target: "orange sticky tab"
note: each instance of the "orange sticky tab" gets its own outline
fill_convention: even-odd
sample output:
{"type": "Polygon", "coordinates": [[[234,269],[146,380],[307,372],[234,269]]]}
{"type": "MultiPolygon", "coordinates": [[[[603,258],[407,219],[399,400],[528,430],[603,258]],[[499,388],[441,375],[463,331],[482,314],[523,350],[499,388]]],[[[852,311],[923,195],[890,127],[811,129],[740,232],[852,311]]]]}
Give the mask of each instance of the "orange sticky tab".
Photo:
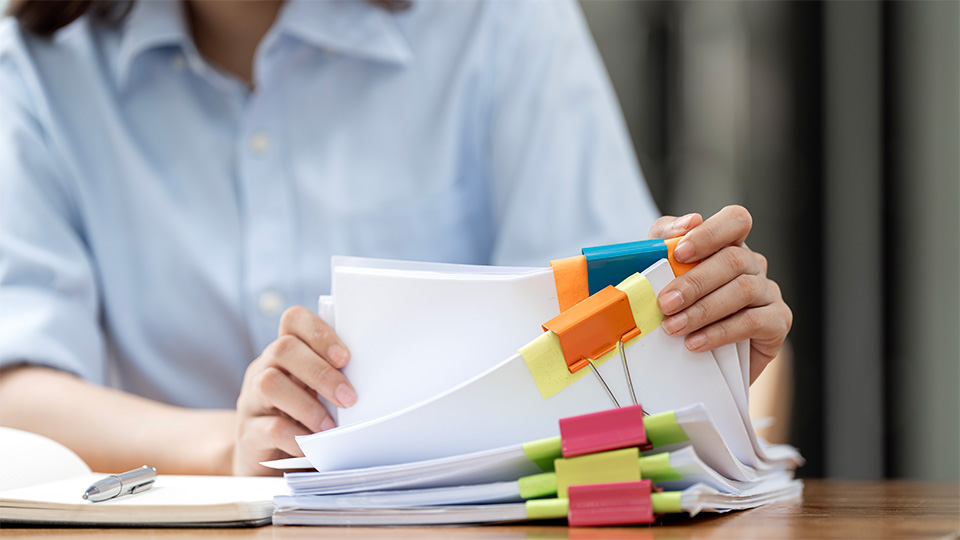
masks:
{"type": "Polygon", "coordinates": [[[676,277],[678,277],[696,266],[696,263],[682,263],[677,261],[674,256],[674,251],[678,243],[683,237],[683,236],[664,240],[668,251],[668,261],[676,277]]]}
{"type": "Polygon", "coordinates": [[[551,261],[550,265],[554,271],[555,283],[560,312],[566,311],[589,296],[587,265],[586,257],[582,255],[551,261]]]}
{"type": "Polygon", "coordinates": [[[636,326],[626,293],[612,286],[608,286],[544,324],[543,329],[557,334],[566,363],[572,374],[588,364],[587,359],[597,359],[616,348],[618,341],[622,338],[625,342],[640,334],[640,330],[636,326]]]}

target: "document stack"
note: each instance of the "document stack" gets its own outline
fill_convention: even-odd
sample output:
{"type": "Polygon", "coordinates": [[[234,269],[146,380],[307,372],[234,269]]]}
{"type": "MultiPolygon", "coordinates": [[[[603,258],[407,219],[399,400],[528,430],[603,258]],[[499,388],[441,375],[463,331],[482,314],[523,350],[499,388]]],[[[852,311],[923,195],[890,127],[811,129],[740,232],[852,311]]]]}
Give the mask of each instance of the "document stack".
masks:
{"type": "Polygon", "coordinates": [[[690,269],[671,258],[677,238],[584,249],[583,255],[552,262],[550,268],[516,268],[436,264],[339,257],[333,260],[332,296],[320,299],[320,314],[351,348],[351,362],[344,370],[360,397],[356,406],[340,411],[336,429],[297,438],[306,457],[265,464],[282,469],[312,469],[285,475],[291,493],[275,497],[274,522],[280,525],[382,525],[471,524],[561,518],[576,526],[652,523],[658,514],[735,511],[800,496],[803,484],[792,473],[804,461],[794,447],[769,444],[756,436],[748,414],[749,342],[734,344],[696,354],[662,330],[656,295],[677,275],[690,269]]]}

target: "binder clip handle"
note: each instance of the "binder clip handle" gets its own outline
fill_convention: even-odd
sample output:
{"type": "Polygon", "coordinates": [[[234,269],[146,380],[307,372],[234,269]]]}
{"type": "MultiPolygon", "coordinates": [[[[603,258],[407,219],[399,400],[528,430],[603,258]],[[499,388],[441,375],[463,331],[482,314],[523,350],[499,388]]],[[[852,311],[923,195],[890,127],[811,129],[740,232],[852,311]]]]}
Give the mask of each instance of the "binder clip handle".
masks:
{"type": "Polygon", "coordinates": [[[544,331],[552,331],[557,334],[569,372],[574,373],[589,365],[591,360],[596,360],[616,348],[619,341],[632,339],[641,332],[636,326],[626,293],[612,286],[608,286],[542,325],[544,331]]]}
{"type": "Polygon", "coordinates": [[[639,404],[566,418],[559,420],[562,455],[566,458],[624,448],[635,447],[645,450],[653,448],[646,435],[643,409],[639,404]]]}
{"type": "Polygon", "coordinates": [[[568,491],[569,506],[568,515],[568,524],[573,527],[590,526],[610,526],[654,523],[655,517],[651,498],[652,486],[650,479],[630,482],[569,486],[568,491]]]}

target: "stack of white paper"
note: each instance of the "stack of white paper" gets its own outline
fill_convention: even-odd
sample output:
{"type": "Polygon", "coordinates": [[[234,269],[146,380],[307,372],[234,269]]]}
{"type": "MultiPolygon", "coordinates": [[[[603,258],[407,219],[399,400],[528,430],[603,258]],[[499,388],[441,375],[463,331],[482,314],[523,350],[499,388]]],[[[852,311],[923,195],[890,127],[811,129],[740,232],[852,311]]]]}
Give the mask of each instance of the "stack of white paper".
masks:
{"type": "MultiPolygon", "coordinates": [[[[553,276],[549,268],[505,268],[413,263],[349,258],[334,259],[332,297],[321,301],[321,313],[351,349],[352,359],[345,372],[359,393],[358,405],[340,412],[340,427],[297,439],[308,461],[319,472],[287,475],[295,498],[279,500],[288,516],[299,507],[321,522],[326,503],[342,510],[361,501],[386,507],[398,500],[442,502],[443,492],[372,495],[376,491],[447,489],[450,500],[463,500],[464,486],[472,486],[480,503],[504,498],[494,483],[511,481],[534,472],[522,454],[522,442],[558,435],[558,419],[612,408],[608,394],[592,374],[545,399],[518,348],[543,334],[540,325],[559,313],[553,276]],[[333,504],[334,499],[302,499],[352,492],[361,493],[333,504]]],[[[684,508],[721,510],[793,495],[798,488],[790,472],[803,461],[793,447],[767,445],[756,437],[748,413],[749,343],[730,345],[708,353],[694,353],[658,327],[627,346],[626,356],[637,398],[650,413],[673,410],[691,441],[653,450],[670,453],[684,479],[664,485],[684,491],[684,508]],[[711,489],[726,496],[718,500],[711,489]]],[[[625,402],[630,393],[620,361],[608,361],[597,368],[616,396],[625,402]]],[[[655,295],[675,277],[667,261],[660,261],[643,272],[655,295]]]]}

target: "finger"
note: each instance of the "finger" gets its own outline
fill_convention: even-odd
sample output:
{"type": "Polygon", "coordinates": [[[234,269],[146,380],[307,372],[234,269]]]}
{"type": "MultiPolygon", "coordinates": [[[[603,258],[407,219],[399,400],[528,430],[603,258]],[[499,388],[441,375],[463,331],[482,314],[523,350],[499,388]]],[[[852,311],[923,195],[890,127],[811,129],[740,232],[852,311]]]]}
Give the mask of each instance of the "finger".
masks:
{"type": "Polygon", "coordinates": [[[289,373],[305,384],[311,389],[339,407],[344,408],[352,406],[356,402],[357,398],[355,391],[350,383],[342,373],[322,358],[318,356],[314,350],[297,337],[287,334],[280,337],[268,347],[268,353],[271,358],[271,363],[289,373]]]}
{"type": "Polygon", "coordinates": [[[257,446],[264,450],[275,448],[295,457],[303,457],[303,454],[295,439],[296,436],[311,434],[307,429],[290,419],[282,416],[263,416],[253,417],[247,420],[245,438],[250,441],[256,441],[257,446]]]}
{"type": "Polygon", "coordinates": [[[286,373],[278,368],[272,366],[265,369],[258,374],[255,382],[264,405],[264,410],[276,409],[291,417],[312,432],[324,431],[335,427],[335,423],[325,408],[317,399],[313,393],[306,390],[304,386],[295,381],[286,373]]]}
{"type": "Polygon", "coordinates": [[[664,239],[682,236],[689,231],[703,223],[703,219],[701,215],[697,213],[691,213],[678,218],[673,216],[664,216],[656,220],[649,231],[648,238],[662,238],[664,239]]]}
{"type": "Polygon", "coordinates": [[[671,315],[689,307],[705,296],[741,275],[747,274],[764,276],[766,268],[766,259],[744,247],[728,246],[675,279],[662,289],[658,297],[658,303],[661,310],[665,315],[671,315]]]}
{"type": "Polygon", "coordinates": [[[665,319],[662,324],[665,331],[672,336],[688,334],[731,315],[746,307],[755,307],[770,304],[774,299],[767,285],[767,279],[756,275],[742,274],[701,299],[686,309],[665,319]]]}
{"type": "Polygon", "coordinates": [[[336,334],[319,316],[302,306],[295,306],[288,309],[282,314],[278,332],[278,336],[293,335],[299,338],[319,355],[324,358],[337,368],[343,368],[349,360],[349,351],[336,334]]]}
{"type": "Polygon", "coordinates": [[[674,256],[679,262],[688,263],[703,260],[715,253],[725,246],[743,244],[752,227],[752,217],[748,211],[741,206],[735,205],[724,208],[685,235],[674,251],[674,256]]]}
{"type": "Polygon", "coordinates": [[[696,352],[705,352],[727,344],[735,343],[747,339],[751,339],[751,345],[756,349],[771,352],[773,357],[785,339],[790,327],[790,318],[783,310],[790,311],[783,302],[742,310],[727,318],[712,324],[688,336],[685,340],[685,344],[689,350],[696,352]]]}

